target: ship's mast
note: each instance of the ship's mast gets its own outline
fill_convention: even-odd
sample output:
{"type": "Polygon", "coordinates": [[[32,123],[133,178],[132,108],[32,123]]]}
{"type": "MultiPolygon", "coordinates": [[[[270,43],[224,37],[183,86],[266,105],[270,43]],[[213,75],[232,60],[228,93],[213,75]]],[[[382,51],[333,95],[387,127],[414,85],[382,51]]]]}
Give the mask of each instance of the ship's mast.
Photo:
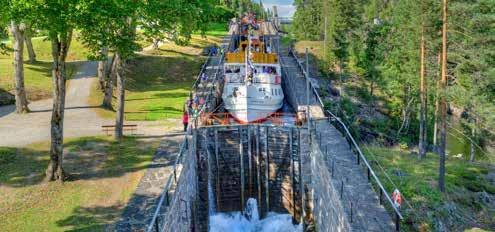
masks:
{"type": "Polygon", "coordinates": [[[248,24],[247,43],[246,49],[245,68],[246,72],[245,73],[245,82],[248,81],[249,81],[249,75],[254,75],[253,70],[251,70],[251,65],[249,64],[252,64],[251,59],[251,43],[250,39],[252,31],[251,25],[248,24]],[[249,69],[249,73],[248,71],[249,69]]]}

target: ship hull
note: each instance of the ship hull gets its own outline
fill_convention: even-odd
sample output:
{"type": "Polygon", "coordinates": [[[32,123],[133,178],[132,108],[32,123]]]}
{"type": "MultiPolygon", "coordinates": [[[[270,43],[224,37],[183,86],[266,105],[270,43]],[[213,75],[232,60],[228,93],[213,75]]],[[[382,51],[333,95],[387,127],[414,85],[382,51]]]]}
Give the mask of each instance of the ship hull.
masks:
{"type": "MultiPolygon", "coordinates": [[[[265,92],[259,92],[260,86],[254,85],[250,86],[225,86],[228,88],[237,88],[238,92],[235,96],[223,94],[223,99],[225,107],[232,116],[240,123],[247,123],[263,121],[268,117],[279,110],[283,105],[283,94],[279,86],[277,86],[280,90],[276,96],[267,96],[265,92]]],[[[273,86],[264,86],[265,89],[273,86]]]]}

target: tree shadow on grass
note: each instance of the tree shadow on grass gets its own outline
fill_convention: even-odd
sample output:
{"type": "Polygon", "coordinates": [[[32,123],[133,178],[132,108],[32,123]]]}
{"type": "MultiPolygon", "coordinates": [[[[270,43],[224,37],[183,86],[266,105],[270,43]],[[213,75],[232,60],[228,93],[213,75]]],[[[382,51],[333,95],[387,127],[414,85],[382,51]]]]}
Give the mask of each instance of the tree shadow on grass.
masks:
{"type": "Polygon", "coordinates": [[[153,91],[163,91],[165,86],[166,87],[170,85],[170,90],[184,88],[184,83],[192,83],[195,79],[201,67],[203,60],[201,59],[192,59],[186,56],[169,57],[157,56],[150,56],[140,55],[130,61],[128,68],[127,79],[128,82],[127,89],[134,92],[153,91]]]}
{"type": "Polygon", "coordinates": [[[125,113],[139,114],[156,113],[181,113],[184,111],[175,108],[173,107],[153,107],[153,109],[138,111],[125,111],[125,113]]]}
{"type": "Polygon", "coordinates": [[[184,56],[191,57],[195,57],[198,55],[195,55],[187,53],[174,50],[170,49],[166,49],[161,48],[157,49],[157,50],[161,52],[165,52],[174,54],[178,54],[184,56]]]}
{"type": "Polygon", "coordinates": [[[49,78],[51,77],[52,66],[52,62],[44,61],[37,61],[33,63],[27,63],[26,68],[33,71],[45,73],[48,79],[49,78]]]}
{"type": "MultiPolygon", "coordinates": [[[[154,150],[152,145],[153,141],[140,140],[139,138],[127,137],[120,143],[103,138],[96,137],[89,137],[70,140],[64,144],[64,169],[68,175],[68,181],[115,177],[123,176],[127,173],[133,172],[148,168],[154,154],[154,150]]],[[[0,147],[0,185],[15,187],[22,187],[39,184],[45,178],[45,170],[48,165],[49,159],[49,144],[44,144],[39,148],[35,149],[27,148],[22,148],[0,147]]]]}
{"type": "Polygon", "coordinates": [[[117,206],[103,207],[98,206],[94,207],[78,207],[72,211],[72,215],[62,220],[56,222],[57,226],[62,227],[66,231],[72,231],[76,232],[85,231],[105,231],[106,227],[111,224],[115,222],[120,216],[123,206],[119,205],[115,205],[117,206]]]}

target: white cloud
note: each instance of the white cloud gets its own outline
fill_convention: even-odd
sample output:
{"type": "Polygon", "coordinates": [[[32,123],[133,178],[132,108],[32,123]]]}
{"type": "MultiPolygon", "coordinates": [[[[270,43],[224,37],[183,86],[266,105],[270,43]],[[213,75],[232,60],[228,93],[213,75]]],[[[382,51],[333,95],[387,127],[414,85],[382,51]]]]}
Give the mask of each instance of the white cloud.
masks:
{"type": "Polygon", "coordinates": [[[296,9],[295,8],[293,5],[289,5],[271,4],[265,4],[264,2],[264,6],[272,10],[274,5],[276,5],[277,6],[278,14],[281,17],[292,17],[294,14],[296,9]]]}

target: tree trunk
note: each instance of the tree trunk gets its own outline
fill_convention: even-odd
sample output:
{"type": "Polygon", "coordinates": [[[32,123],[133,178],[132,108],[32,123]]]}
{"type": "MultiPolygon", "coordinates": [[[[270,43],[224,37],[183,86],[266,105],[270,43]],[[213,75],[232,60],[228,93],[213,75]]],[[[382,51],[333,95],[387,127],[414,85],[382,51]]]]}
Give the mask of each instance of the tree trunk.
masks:
{"type": "Polygon", "coordinates": [[[125,78],[124,65],[124,61],[121,60],[120,56],[117,52],[116,55],[116,73],[115,71],[117,78],[117,89],[118,93],[117,98],[118,102],[116,119],[115,130],[115,139],[119,141],[121,141],[123,137],[124,112],[125,106],[125,78]]]}
{"type": "Polygon", "coordinates": [[[29,29],[26,30],[25,39],[26,46],[28,53],[29,59],[29,63],[35,63],[36,61],[36,56],[35,52],[33,48],[31,34],[31,30],[29,29]]]}
{"type": "Polygon", "coordinates": [[[11,29],[14,39],[13,43],[14,53],[14,75],[15,93],[16,113],[20,114],[29,112],[28,103],[24,83],[24,71],[23,62],[24,64],[23,55],[24,44],[25,26],[22,24],[20,24],[13,22],[11,24],[11,29]]]}
{"type": "MultiPolygon", "coordinates": [[[[439,70],[441,69],[439,67],[437,70],[436,93],[435,102],[434,122],[433,139],[433,144],[435,148],[435,150],[437,150],[438,142],[438,125],[439,119],[440,99],[440,82],[441,78],[439,70]]],[[[438,57],[438,66],[442,65],[441,64],[441,52],[439,52],[438,57]]]]}
{"type": "Polygon", "coordinates": [[[370,82],[370,97],[373,98],[374,94],[374,80],[373,82],[374,78],[372,78],[370,82]]]}
{"type": "Polygon", "coordinates": [[[446,153],[445,155],[446,143],[447,109],[446,95],[447,81],[447,8],[448,0],[443,0],[443,16],[442,39],[442,49],[441,88],[441,95],[440,108],[441,114],[440,137],[440,142],[439,153],[440,157],[439,166],[439,173],[438,186],[440,191],[443,192],[445,191],[445,165],[446,153]]]}
{"type": "Polygon", "coordinates": [[[100,50],[100,53],[104,59],[105,60],[102,60],[98,61],[97,73],[99,81],[99,87],[104,93],[105,87],[105,82],[107,71],[107,62],[108,58],[107,57],[108,53],[108,49],[105,47],[100,50]]]}
{"type": "Polygon", "coordinates": [[[420,50],[420,89],[420,120],[419,125],[420,123],[419,146],[419,157],[424,158],[426,154],[427,136],[427,114],[426,116],[427,110],[427,94],[425,72],[425,47],[424,30],[424,26],[422,26],[422,30],[420,50]]]}
{"type": "Polygon", "coordinates": [[[152,47],[155,51],[157,49],[159,48],[160,40],[159,38],[153,38],[152,47]]]}
{"type": "Polygon", "coordinates": [[[474,162],[475,158],[475,146],[474,141],[476,137],[476,120],[474,119],[473,121],[472,128],[471,132],[472,138],[470,141],[470,162],[474,162]]]}
{"type": "Polygon", "coordinates": [[[64,34],[58,35],[51,35],[52,45],[53,66],[52,67],[53,91],[53,105],[51,123],[51,139],[50,162],[46,171],[46,180],[51,181],[57,180],[62,181],[65,179],[65,174],[63,168],[63,134],[64,112],[66,88],[66,71],[65,67],[67,54],[69,49],[72,36],[72,30],[70,30],[64,34]]]}
{"type": "Polygon", "coordinates": [[[105,84],[104,95],[104,97],[102,105],[104,108],[112,110],[113,108],[112,103],[113,99],[113,95],[114,81],[116,76],[117,66],[116,68],[117,60],[121,58],[116,55],[115,54],[112,60],[110,72],[108,76],[107,75],[107,80],[105,84]]]}

